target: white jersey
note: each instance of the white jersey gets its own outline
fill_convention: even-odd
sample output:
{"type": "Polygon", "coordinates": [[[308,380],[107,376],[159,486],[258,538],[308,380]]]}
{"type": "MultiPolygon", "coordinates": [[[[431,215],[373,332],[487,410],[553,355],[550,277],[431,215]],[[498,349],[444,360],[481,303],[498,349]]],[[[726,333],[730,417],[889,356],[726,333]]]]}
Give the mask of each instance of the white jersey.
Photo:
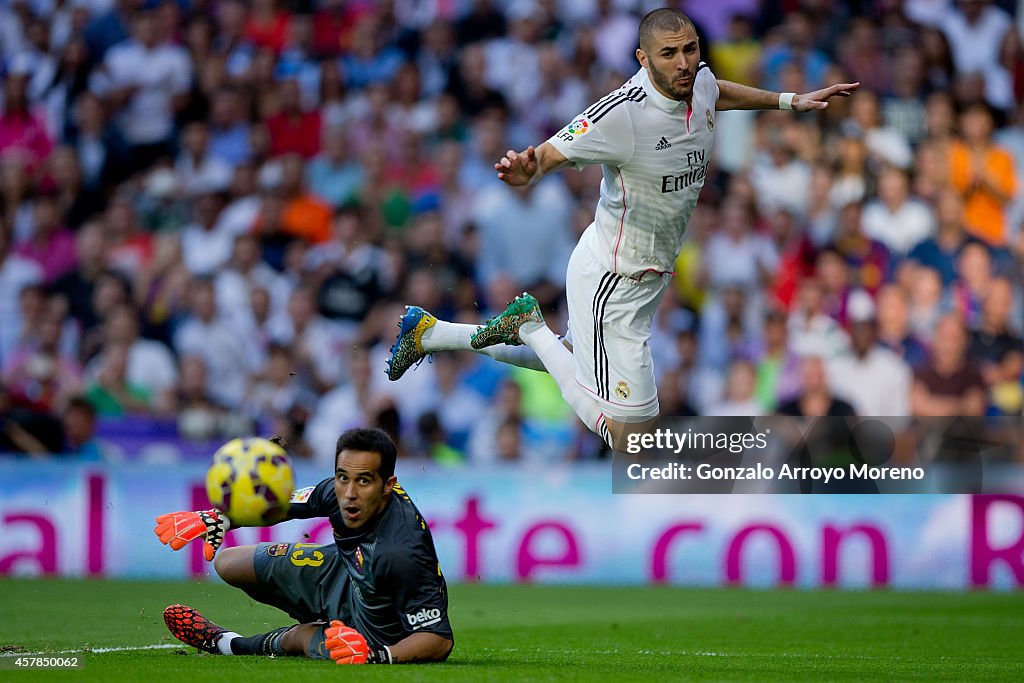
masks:
{"type": "Polygon", "coordinates": [[[620,88],[599,100],[548,141],[578,168],[593,164],[603,164],[603,177],[595,219],[583,237],[606,271],[637,279],[648,273],[672,272],[684,233],[704,183],[713,147],[715,107],[719,96],[718,82],[702,61],[694,80],[692,107],[659,94],[643,68],[620,88]]]}

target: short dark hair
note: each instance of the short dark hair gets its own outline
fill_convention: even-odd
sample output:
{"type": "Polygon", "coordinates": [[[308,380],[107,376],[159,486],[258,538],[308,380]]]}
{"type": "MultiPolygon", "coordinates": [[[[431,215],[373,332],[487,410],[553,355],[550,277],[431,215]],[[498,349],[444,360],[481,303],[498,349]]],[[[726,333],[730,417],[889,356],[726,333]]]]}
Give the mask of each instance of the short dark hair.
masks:
{"type": "Polygon", "coordinates": [[[688,26],[695,29],[693,22],[685,13],[673,8],[659,8],[650,12],[641,19],[638,31],[640,49],[646,53],[650,52],[654,31],[676,31],[688,26]]]}
{"type": "Polygon", "coordinates": [[[351,450],[377,453],[380,457],[379,473],[382,480],[386,481],[394,475],[397,453],[395,444],[385,431],[378,429],[355,428],[345,432],[338,438],[335,455],[336,459],[345,450],[351,450]]]}
{"type": "Polygon", "coordinates": [[[94,419],[96,415],[96,411],[94,406],[85,396],[77,395],[70,398],[67,403],[66,412],[77,410],[86,414],[89,419],[94,419]]]}

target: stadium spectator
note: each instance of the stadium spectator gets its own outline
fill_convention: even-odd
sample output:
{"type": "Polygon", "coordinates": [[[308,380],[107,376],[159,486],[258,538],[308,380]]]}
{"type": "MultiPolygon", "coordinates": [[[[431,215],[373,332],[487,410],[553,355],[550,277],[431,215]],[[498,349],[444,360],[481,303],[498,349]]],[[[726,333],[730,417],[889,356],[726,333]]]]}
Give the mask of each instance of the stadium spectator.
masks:
{"type": "Polygon", "coordinates": [[[905,256],[917,245],[934,234],[935,220],[929,208],[922,202],[910,196],[909,179],[905,171],[895,167],[886,167],[879,173],[878,198],[867,202],[862,214],[863,231],[866,236],[884,244],[895,257],[905,256]]]}
{"type": "Polygon", "coordinates": [[[835,417],[852,416],[856,413],[850,404],[834,396],[830,389],[823,359],[813,354],[804,357],[801,363],[801,378],[802,390],[799,395],[788,401],[781,403],[777,410],[778,414],[783,415],[806,417],[835,417]]]}
{"type": "Polygon", "coordinates": [[[86,191],[81,168],[77,154],[72,147],[62,146],[55,149],[47,161],[46,173],[53,181],[53,193],[63,225],[74,231],[78,230],[83,223],[101,211],[105,205],[102,193],[86,191]]]}
{"type": "Polygon", "coordinates": [[[1012,30],[1012,20],[1002,8],[994,6],[990,0],[964,0],[955,4],[942,19],[941,28],[949,42],[954,65],[957,73],[963,75],[980,74],[984,79],[984,96],[990,105],[1005,109],[1012,106],[1013,96],[1012,84],[1000,64],[1000,53],[1007,36],[1012,30]]]}
{"type": "Polygon", "coordinates": [[[68,402],[72,395],[80,392],[81,368],[73,354],[69,354],[61,348],[62,325],[60,319],[45,314],[39,325],[37,338],[27,341],[15,349],[3,363],[2,378],[14,406],[40,413],[58,413],[68,402]]]}
{"type": "Polygon", "coordinates": [[[778,255],[772,243],[754,230],[754,208],[737,197],[726,197],[719,213],[720,225],[709,238],[701,256],[702,279],[709,291],[709,296],[720,296],[725,289],[732,287],[738,288],[752,296],[772,280],[778,267],[778,255]]]}
{"type": "Polygon", "coordinates": [[[861,129],[855,125],[842,125],[839,131],[835,163],[836,168],[830,195],[833,207],[839,209],[852,202],[860,202],[869,194],[872,177],[869,175],[867,166],[868,152],[861,129]]]}
{"type": "Polygon", "coordinates": [[[23,63],[8,71],[4,79],[3,88],[2,113],[0,113],[0,159],[19,163],[32,175],[38,170],[52,149],[53,139],[47,130],[43,116],[33,110],[28,97],[28,80],[31,66],[23,63]]]}
{"type": "Polygon", "coordinates": [[[116,126],[109,121],[100,98],[92,92],[84,91],[76,98],[65,142],[75,150],[81,163],[85,188],[92,192],[103,192],[124,177],[130,156],[129,146],[116,126]]]}
{"type": "Polygon", "coordinates": [[[149,404],[163,411],[168,410],[172,404],[173,393],[178,381],[178,373],[174,357],[165,345],[157,341],[140,338],[138,328],[138,313],[130,304],[115,305],[103,322],[104,345],[102,353],[91,361],[86,367],[85,374],[87,380],[94,380],[106,369],[105,381],[113,387],[123,373],[125,386],[138,387],[140,395],[145,395],[149,404]],[[107,350],[113,345],[117,347],[117,357],[111,363],[105,360],[107,350]]]}
{"type": "Polygon", "coordinates": [[[129,345],[119,341],[111,341],[106,344],[102,355],[94,365],[90,378],[87,382],[85,396],[100,417],[117,417],[127,414],[147,414],[152,412],[154,407],[153,395],[147,388],[128,379],[129,345]]]}
{"type": "Polygon", "coordinates": [[[366,12],[355,25],[352,32],[350,49],[343,52],[341,62],[348,86],[353,89],[360,89],[372,85],[390,83],[401,66],[404,60],[402,53],[388,38],[388,33],[382,23],[382,18],[377,12],[366,12]]]}
{"type": "MultiPolygon", "coordinates": [[[[751,86],[755,86],[762,50],[762,46],[754,35],[754,24],[751,15],[735,11],[728,19],[727,33],[710,46],[710,57],[715,64],[718,73],[725,79],[751,86]]],[[[685,11],[692,12],[691,8],[708,7],[705,3],[688,3],[685,11]]],[[[752,12],[755,9],[752,4],[741,0],[742,4],[749,5],[746,9],[752,12]]],[[[705,22],[707,29],[714,35],[714,29],[705,22]]],[[[699,16],[691,16],[699,21],[699,16]]],[[[721,3],[727,7],[730,3],[721,3]]]]}
{"type": "Polygon", "coordinates": [[[930,362],[916,371],[911,396],[911,413],[916,416],[979,416],[984,414],[987,401],[987,389],[983,378],[976,365],[967,359],[968,337],[963,324],[957,314],[949,314],[940,319],[936,327],[930,362]]]}
{"type": "Polygon", "coordinates": [[[943,286],[949,287],[956,278],[956,262],[962,248],[969,240],[963,226],[963,201],[956,192],[945,192],[940,195],[936,203],[937,230],[935,235],[924,240],[911,249],[908,258],[926,267],[936,270],[940,274],[943,286]]]}
{"type": "Polygon", "coordinates": [[[861,202],[854,201],[847,204],[839,211],[836,228],[832,244],[819,255],[817,271],[821,274],[830,275],[834,273],[835,277],[824,277],[823,282],[836,300],[832,303],[834,311],[841,311],[838,318],[845,323],[845,299],[849,288],[863,288],[873,294],[890,275],[893,252],[880,242],[865,233],[864,207],[861,202]],[[843,261],[843,267],[841,271],[834,255],[843,261]]]}
{"type": "Polygon", "coordinates": [[[877,303],[878,342],[885,348],[893,352],[907,363],[911,369],[915,369],[927,361],[927,348],[911,330],[909,294],[901,284],[893,283],[885,286],[878,292],[877,303]]]}
{"type": "Polygon", "coordinates": [[[275,317],[270,323],[270,331],[274,341],[292,346],[296,356],[296,371],[302,381],[307,381],[319,394],[340,382],[348,354],[343,347],[343,336],[338,328],[316,312],[315,293],[306,285],[295,287],[290,296],[286,313],[275,317]]]}
{"type": "Polygon", "coordinates": [[[913,161],[913,153],[907,138],[897,130],[883,126],[879,98],[872,90],[861,90],[851,98],[849,119],[843,124],[856,127],[864,137],[865,145],[873,168],[879,169],[886,165],[902,169],[908,169],[913,161]]]}
{"type": "Polygon", "coordinates": [[[764,51],[762,61],[762,81],[760,87],[778,91],[782,89],[782,73],[788,65],[796,65],[805,76],[807,85],[811,89],[819,87],[825,82],[825,71],[829,63],[827,56],[815,47],[814,29],[810,15],[802,9],[797,9],[786,14],[783,25],[779,27],[780,39],[764,51]]]}
{"type": "Polygon", "coordinates": [[[102,462],[110,458],[109,450],[103,442],[96,437],[96,410],[87,398],[79,395],[70,398],[62,414],[61,423],[63,435],[63,444],[60,455],[74,457],[81,462],[102,462]]]}
{"type": "Polygon", "coordinates": [[[982,303],[988,295],[995,273],[991,251],[982,243],[974,241],[965,245],[957,258],[957,279],[950,291],[953,306],[967,326],[975,326],[980,320],[982,303]]]}
{"type": "Polygon", "coordinates": [[[209,152],[212,157],[219,159],[232,167],[251,161],[253,154],[251,142],[251,126],[245,111],[246,101],[241,91],[237,87],[226,86],[218,89],[212,94],[210,108],[209,152]]]}
{"type": "Polygon", "coordinates": [[[795,353],[801,356],[812,355],[829,358],[844,352],[849,343],[848,337],[836,319],[826,313],[826,294],[822,282],[816,277],[809,277],[802,282],[795,305],[790,313],[787,324],[791,347],[795,353]]]}
{"type": "Polygon", "coordinates": [[[785,312],[774,308],[768,310],[764,317],[759,345],[744,354],[754,364],[755,374],[755,394],[761,414],[772,414],[780,402],[793,397],[799,391],[799,358],[793,351],[789,343],[789,335],[785,312]]]}
{"type": "Polygon", "coordinates": [[[346,132],[341,126],[335,126],[324,131],[323,150],[306,165],[306,174],[309,190],[336,210],[352,202],[360,193],[364,181],[362,169],[352,156],[346,141],[346,132]]]}
{"type": "Polygon", "coordinates": [[[160,34],[156,9],[145,8],[131,16],[132,40],[115,44],[105,55],[101,75],[89,87],[104,99],[110,110],[116,113],[120,131],[131,148],[133,169],[141,170],[170,152],[175,114],[185,107],[193,67],[187,52],[160,34]]]}
{"type": "Polygon", "coordinates": [[[829,385],[837,396],[850,404],[858,416],[901,416],[907,414],[909,406],[911,371],[909,365],[895,353],[878,343],[878,324],[874,311],[869,308],[858,315],[852,323],[850,332],[851,346],[848,353],[829,360],[826,365],[829,385]]]}
{"type": "Polygon", "coordinates": [[[967,231],[978,238],[993,246],[1003,246],[1008,237],[1005,210],[1016,189],[1012,158],[1008,152],[994,145],[992,141],[993,125],[992,112],[983,104],[977,103],[969,106],[960,118],[961,140],[954,141],[949,148],[949,176],[952,186],[964,197],[964,223],[967,231]]]}
{"type": "Polygon", "coordinates": [[[0,220],[0,319],[3,323],[0,327],[0,362],[4,362],[17,344],[23,324],[21,313],[20,299],[22,290],[28,286],[41,283],[44,278],[44,271],[36,262],[19,255],[12,250],[13,236],[0,220]]]}
{"type": "Polygon", "coordinates": [[[76,267],[57,279],[51,286],[51,291],[64,297],[68,305],[70,315],[76,320],[82,329],[90,328],[96,323],[92,308],[92,295],[98,279],[105,269],[105,262],[103,228],[98,222],[90,222],[81,226],[75,236],[75,255],[76,267]]]}
{"type": "Polygon", "coordinates": [[[219,220],[223,206],[221,196],[209,187],[198,193],[194,200],[193,207],[194,220],[183,229],[180,237],[182,262],[192,275],[210,276],[229,260],[234,246],[234,237],[219,220]]]}
{"type": "Polygon", "coordinates": [[[786,209],[798,215],[805,215],[809,201],[808,192],[810,184],[811,170],[807,163],[797,155],[797,151],[788,141],[777,135],[770,133],[766,151],[754,158],[749,174],[756,193],[758,207],[762,212],[767,213],[775,209],[786,209]]]}
{"type": "Polygon", "coordinates": [[[892,62],[892,85],[891,92],[883,95],[880,103],[882,121],[885,127],[897,131],[913,146],[920,142],[926,134],[926,109],[923,96],[926,89],[926,61],[918,47],[910,42],[903,42],[896,47],[892,62]]]}
{"type": "Polygon", "coordinates": [[[251,356],[244,348],[246,341],[219,313],[213,283],[208,279],[196,279],[190,287],[190,313],[174,334],[174,348],[180,357],[193,356],[202,359],[210,396],[220,405],[233,409],[239,407],[244,399],[247,379],[250,369],[248,362],[251,356]]]}
{"type": "Polygon", "coordinates": [[[479,194],[474,209],[474,223],[481,233],[477,272],[482,285],[486,287],[500,277],[512,278],[517,290],[529,290],[545,302],[557,299],[563,286],[564,274],[573,245],[572,237],[569,232],[571,206],[569,196],[559,178],[552,178],[534,187],[512,188],[502,185],[486,189],[479,194]]]}
{"type": "Polygon", "coordinates": [[[292,379],[292,372],[295,362],[291,348],[271,342],[267,350],[267,361],[262,371],[251,375],[252,380],[246,392],[245,409],[253,419],[264,421],[291,414],[298,409],[308,416],[317,403],[317,395],[292,379]]]}
{"type": "Polygon", "coordinates": [[[276,89],[277,98],[276,111],[265,121],[270,139],[270,156],[275,157],[287,154],[297,154],[304,158],[312,158],[320,149],[321,120],[318,110],[306,111],[302,105],[299,83],[293,77],[280,82],[276,89]]]}
{"type": "Polygon", "coordinates": [[[235,238],[231,258],[218,272],[215,279],[218,308],[228,316],[237,330],[247,330],[253,325],[252,304],[254,290],[259,289],[264,291],[268,298],[266,310],[267,315],[275,315],[283,311],[287,303],[291,287],[283,277],[260,258],[259,241],[253,235],[241,235],[235,238]]]}
{"type": "Polygon", "coordinates": [[[281,215],[281,229],[288,236],[298,238],[314,244],[327,241],[330,237],[331,210],[327,204],[307,189],[305,178],[305,163],[299,155],[288,154],[280,158],[281,176],[279,190],[283,196],[284,204],[281,215]]]}
{"type": "Polygon", "coordinates": [[[196,197],[202,195],[226,191],[231,183],[233,172],[228,162],[213,154],[210,145],[209,129],[204,121],[193,121],[186,126],[181,135],[181,150],[174,165],[179,186],[186,197],[196,197]]]}
{"type": "Polygon", "coordinates": [[[814,246],[819,248],[831,242],[835,231],[837,208],[832,199],[832,189],[836,180],[832,171],[826,164],[818,163],[813,167],[810,181],[807,211],[805,215],[806,227],[806,239],[814,246]]]}
{"type": "Polygon", "coordinates": [[[330,455],[331,450],[330,445],[334,440],[338,429],[347,429],[355,426],[369,424],[379,410],[383,407],[384,399],[372,389],[370,377],[371,370],[370,357],[366,350],[355,346],[348,355],[349,368],[346,381],[322,396],[318,402],[315,411],[310,418],[306,431],[307,438],[318,460],[330,455]]]}
{"type": "Polygon", "coordinates": [[[756,369],[750,361],[742,359],[732,361],[728,369],[724,395],[720,401],[712,405],[708,410],[708,415],[719,416],[758,416],[763,414],[763,409],[756,395],[756,369]]]}
{"type": "Polygon", "coordinates": [[[989,404],[1001,414],[1010,415],[1020,414],[1022,405],[1021,394],[1021,378],[1024,367],[1024,344],[1019,333],[1015,333],[1012,326],[1014,299],[1012,282],[1005,278],[997,278],[992,281],[984,300],[978,325],[970,331],[970,338],[967,354],[968,359],[979,365],[982,375],[989,390],[989,404]]]}

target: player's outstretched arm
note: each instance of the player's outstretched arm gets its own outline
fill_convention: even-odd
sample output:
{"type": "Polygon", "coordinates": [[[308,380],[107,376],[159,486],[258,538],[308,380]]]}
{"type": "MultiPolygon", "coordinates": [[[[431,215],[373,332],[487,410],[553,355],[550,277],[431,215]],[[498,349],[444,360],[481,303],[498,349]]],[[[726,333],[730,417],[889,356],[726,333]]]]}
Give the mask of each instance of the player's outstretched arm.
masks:
{"type": "Polygon", "coordinates": [[[438,662],[446,660],[450,653],[454,644],[452,640],[435,633],[422,632],[412,634],[395,644],[389,647],[393,663],[438,662]]]}
{"type": "Polygon", "coordinates": [[[357,631],[338,620],[333,620],[325,631],[325,645],[332,659],[338,664],[385,664],[438,662],[446,660],[453,647],[453,641],[436,633],[422,632],[412,634],[393,645],[376,648],[371,648],[364,637],[357,631]]]}
{"type": "Polygon", "coordinates": [[[212,561],[227,532],[231,527],[231,522],[224,513],[216,509],[189,512],[185,511],[164,514],[157,517],[154,531],[160,541],[177,551],[196,539],[202,539],[204,556],[207,561],[212,561]]]}
{"type": "Polygon", "coordinates": [[[717,81],[720,93],[716,106],[717,110],[785,109],[790,109],[801,112],[827,109],[829,99],[836,96],[847,97],[860,87],[860,83],[848,83],[834,84],[822,89],[803,94],[780,93],[759,89],[720,79],[717,81]]]}
{"type": "Polygon", "coordinates": [[[536,183],[539,179],[552,172],[556,171],[569,165],[569,160],[551,144],[545,142],[537,147],[531,146],[520,152],[509,150],[494,166],[499,179],[511,186],[522,186],[536,183]]]}

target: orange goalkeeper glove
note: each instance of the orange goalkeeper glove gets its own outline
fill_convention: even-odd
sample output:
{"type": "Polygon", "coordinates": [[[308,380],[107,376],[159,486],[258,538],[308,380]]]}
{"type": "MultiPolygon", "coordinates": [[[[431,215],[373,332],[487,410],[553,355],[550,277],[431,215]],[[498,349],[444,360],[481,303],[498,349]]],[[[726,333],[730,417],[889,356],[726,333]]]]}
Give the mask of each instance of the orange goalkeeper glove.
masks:
{"type": "Polygon", "coordinates": [[[162,543],[167,544],[176,552],[192,541],[199,538],[204,539],[203,552],[206,561],[212,561],[215,553],[223,541],[225,535],[230,528],[230,520],[219,510],[212,509],[204,511],[167,513],[156,518],[157,526],[153,529],[162,543]]]}
{"type": "Polygon", "coordinates": [[[330,653],[330,657],[338,664],[368,664],[369,650],[365,637],[339,620],[333,620],[325,631],[325,645],[330,653]]]}

